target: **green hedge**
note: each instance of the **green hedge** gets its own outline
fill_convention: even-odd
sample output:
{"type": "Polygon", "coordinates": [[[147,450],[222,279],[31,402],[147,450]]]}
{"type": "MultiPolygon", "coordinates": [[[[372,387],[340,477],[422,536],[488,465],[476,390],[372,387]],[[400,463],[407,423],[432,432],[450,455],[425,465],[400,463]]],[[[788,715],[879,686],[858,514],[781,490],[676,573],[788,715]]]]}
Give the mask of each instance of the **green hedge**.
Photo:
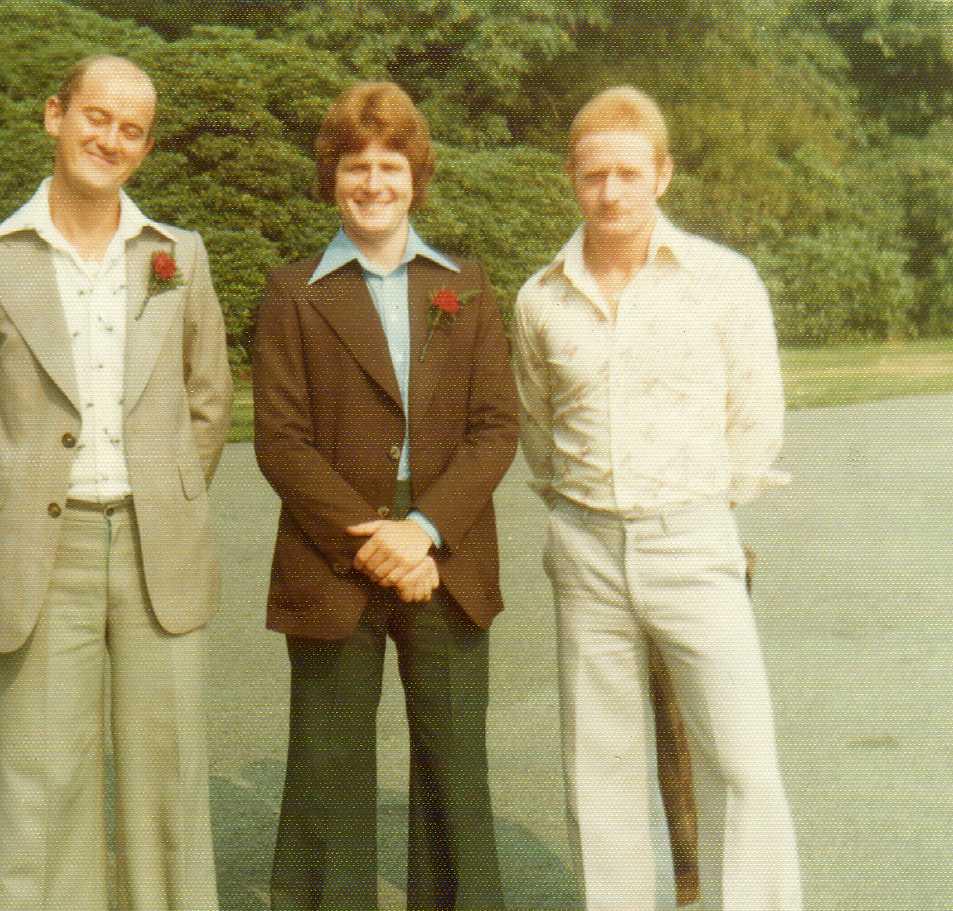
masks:
{"type": "MultiPolygon", "coordinates": [[[[438,169],[427,205],[415,218],[422,235],[449,254],[483,259],[507,316],[519,285],[560,247],[579,220],[558,149],[574,104],[601,85],[626,78],[658,94],[672,121],[678,170],[665,205],[681,225],[727,243],[754,258],[773,294],[780,336],[787,343],[828,342],[953,330],[953,238],[949,127],[938,126],[926,151],[921,141],[872,147],[861,127],[842,57],[824,40],[758,45],[758,36],[714,24],[707,40],[667,40],[662,18],[638,36],[640,56],[621,38],[600,69],[594,65],[593,12],[588,41],[569,42],[570,27],[551,4],[546,27],[506,36],[454,3],[457,18],[421,32],[406,27],[379,36],[380,59],[365,33],[348,35],[344,14],[322,29],[302,14],[274,38],[220,25],[198,26],[172,42],[150,29],[54,0],[0,0],[0,211],[7,214],[24,201],[50,166],[51,145],[41,130],[42,103],[70,64],[86,54],[105,51],[129,55],[152,73],[160,93],[157,147],[129,188],[148,215],[201,231],[207,243],[237,367],[247,363],[244,341],[268,270],[279,262],[315,254],[336,229],[335,213],[308,196],[313,173],[310,142],[331,99],[355,77],[396,73],[431,114],[438,143],[438,169]],[[492,62],[499,107],[464,82],[476,72],[484,84],[492,62]],[[442,68],[443,80],[427,68],[428,53],[442,68]],[[481,56],[481,40],[496,56],[481,56]]],[[[365,4],[383,23],[415,12],[438,20],[439,3],[420,0],[402,5],[365,4]]]]}

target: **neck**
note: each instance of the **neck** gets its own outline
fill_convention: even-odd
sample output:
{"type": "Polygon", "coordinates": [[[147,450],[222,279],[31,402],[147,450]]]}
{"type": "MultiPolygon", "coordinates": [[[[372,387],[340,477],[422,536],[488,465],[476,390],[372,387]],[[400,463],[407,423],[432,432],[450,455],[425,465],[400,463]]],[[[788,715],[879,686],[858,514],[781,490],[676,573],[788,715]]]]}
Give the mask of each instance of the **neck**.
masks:
{"type": "Polygon", "coordinates": [[[408,236],[409,224],[405,221],[402,227],[383,238],[351,238],[355,244],[367,260],[376,266],[387,272],[393,271],[400,263],[406,248],[408,236]]]}
{"type": "Polygon", "coordinates": [[[594,274],[612,272],[630,277],[640,270],[647,261],[651,239],[657,218],[634,235],[606,235],[592,229],[587,225],[584,234],[583,255],[587,268],[594,274]]]}
{"type": "Polygon", "coordinates": [[[102,196],[91,196],[79,193],[54,175],[49,192],[50,219],[63,236],[80,254],[83,259],[101,259],[119,224],[120,202],[118,193],[102,196]]]}

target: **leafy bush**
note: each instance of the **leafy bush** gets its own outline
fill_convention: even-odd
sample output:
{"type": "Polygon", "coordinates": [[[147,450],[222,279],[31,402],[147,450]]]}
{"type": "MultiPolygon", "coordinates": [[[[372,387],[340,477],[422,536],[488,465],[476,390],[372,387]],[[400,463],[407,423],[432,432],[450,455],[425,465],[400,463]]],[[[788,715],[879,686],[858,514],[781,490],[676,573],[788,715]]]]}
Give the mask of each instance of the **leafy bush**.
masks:
{"type": "Polygon", "coordinates": [[[677,171],[664,205],[678,223],[752,256],[773,293],[781,339],[801,343],[953,331],[953,125],[944,119],[953,87],[950,52],[940,33],[948,17],[933,23],[917,15],[929,0],[913,0],[902,17],[885,1],[758,0],[742,9],[728,0],[583,0],[448,0],[253,3],[237,0],[193,9],[183,2],[0,0],[0,210],[6,214],[26,200],[50,165],[51,145],[41,128],[42,104],[74,61],[90,53],[115,52],[135,59],[154,77],[160,94],[157,146],[129,188],[148,215],[203,232],[223,306],[236,367],[245,363],[244,343],[266,272],[278,262],[316,254],[337,228],[334,210],[310,198],[312,138],[331,100],[355,78],[392,78],[405,85],[430,118],[440,156],[429,203],[414,219],[423,236],[451,255],[482,259],[507,314],[519,285],[557,251],[579,220],[562,164],[564,137],[574,110],[599,88],[628,81],[657,96],[671,123],[677,171]],[[928,105],[915,83],[928,63],[936,93],[928,105]],[[888,96],[891,79],[906,80],[896,99],[888,96]]]}

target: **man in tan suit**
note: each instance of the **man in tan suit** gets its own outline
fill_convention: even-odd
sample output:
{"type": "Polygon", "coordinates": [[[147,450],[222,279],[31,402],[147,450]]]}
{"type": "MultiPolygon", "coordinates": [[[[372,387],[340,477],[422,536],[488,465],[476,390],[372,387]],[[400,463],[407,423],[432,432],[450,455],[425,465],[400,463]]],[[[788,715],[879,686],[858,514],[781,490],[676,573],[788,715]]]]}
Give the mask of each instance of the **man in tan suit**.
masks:
{"type": "Polygon", "coordinates": [[[201,706],[205,624],[216,605],[218,584],[206,491],[226,437],[231,391],[223,324],[200,237],[146,218],[120,189],[151,150],[156,93],[147,75],[125,59],[98,56],[80,62],[44,107],[45,128],[55,141],[54,171],[29,202],[0,225],[0,670],[0,910],[5,911],[106,911],[108,890],[104,787],[104,671],[109,655],[112,742],[116,775],[116,859],[119,908],[147,911],[206,911],[217,908],[208,807],[207,763],[201,706]]]}

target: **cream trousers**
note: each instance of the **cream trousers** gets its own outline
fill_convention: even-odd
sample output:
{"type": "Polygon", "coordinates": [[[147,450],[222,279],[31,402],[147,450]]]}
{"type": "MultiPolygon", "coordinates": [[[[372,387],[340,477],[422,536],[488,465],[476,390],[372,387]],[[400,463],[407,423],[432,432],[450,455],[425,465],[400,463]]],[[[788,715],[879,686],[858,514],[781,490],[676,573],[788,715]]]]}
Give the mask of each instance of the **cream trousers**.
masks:
{"type": "Polygon", "coordinates": [[[116,900],[121,911],[215,911],[217,904],[208,803],[208,782],[202,694],[205,630],[171,636],[157,625],[145,591],[133,508],[124,506],[109,516],[67,508],[51,586],[38,625],[23,648],[0,658],[0,911],[107,911],[109,871],[104,803],[105,674],[109,655],[111,727],[115,774],[116,900]]]}
{"type": "Polygon", "coordinates": [[[702,858],[714,856],[715,862],[701,868],[703,907],[728,911],[798,911],[802,904],[794,832],[778,768],[772,710],[756,629],[744,582],[745,562],[730,509],[721,503],[691,507],[648,519],[620,520],[561,500],[551,510],[545,559],[556,599],[563,754],[571,847],[587,911],[652,911],[657,908],[655,849],[650,819],[655,770],[653,721],[648,695],[646,634],[656,642],[666,659],[689,734],[695,767],[707,767],[709,786],[699,796],[699,835],[702,858]]]}

